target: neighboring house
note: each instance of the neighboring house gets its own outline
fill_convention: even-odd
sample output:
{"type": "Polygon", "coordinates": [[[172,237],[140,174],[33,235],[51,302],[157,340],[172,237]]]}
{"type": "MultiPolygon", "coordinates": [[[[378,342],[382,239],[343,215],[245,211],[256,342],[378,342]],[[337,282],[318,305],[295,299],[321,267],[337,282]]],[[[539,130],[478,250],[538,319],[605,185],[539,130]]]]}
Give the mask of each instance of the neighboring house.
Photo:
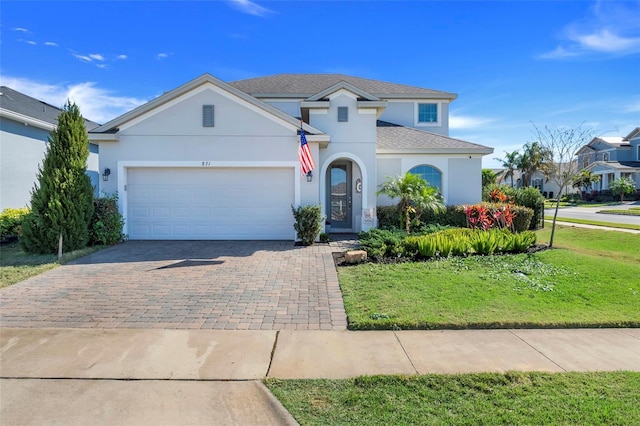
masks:
{"type": "MultiPolygon", "coordinates": [[[[553,178],[546,176],[542,171],[536,171],[531,180],[531,186],[536,187],[542,194],[546,198],[552,198],[557,197],[560,187],[553,178]]],[[[523,187],[522,170],[513,170],[513,178],[511,176],[505,178],[506,169],[492,169],[497,175],[497,179],[499,184],[511,186],[518,188],[523,187]],[[513,186],[511,183],[513,179],[513,186]]],[[[571,184],[563,189],[563,195],[579,193],[579,188],[574,188],[571,184]]]]}
{"type": "Polygon", "coordinates": [[[579,170],[586,169],[590,171],[594,174],[600,176],[600,181],[592,186],[595,191],[608,190],[613,181],[622,177],[629,177],[634,180],[637,188],[640,188],[640,127],[636,127],[630,134],[625,137],[596,137],[578,151],[579,170]]]}
{"type": "MultiPolygon", "coordinates": [[[[5,86],[0,86],[0,212],[6,208],[22,208],[30,205],[31,193],[37,178],[37,173],[45,154],[50,132],[55,129],[61,109],[23,94],[5,86]]],[[[97,195],[99,185],[98,160],[98,144],[89,144],[90,154],[87,165],[87,173],[91,178],[97,195]]],[[[97,127],[97,123],[85,120],[87,130],[97,127]]]]}
{"type": "Polygon", "coordinates": [[[120,207],[126,223],[125,232],[133,239],[295,239],[291,206],[320,204],[331,225],[331,232],[357,232],[376,226],[376,205],[391,204],[392,200],[377,196],[376,191],[386,178],[410,171],[421,174],[442,193],[447,204],[475,203],[481,201],[481,158],[493,152],[492,148],[448,137],[449,127],[449,103],[456,99],[456,94],[336,74],[284,74],[225,83],[209,74],[205,74],[93,130],[89,135],[91,142],[100,144],[100,170],[110,170],[110,180],[101,182],[101,191],[119,194],[120,207]],[[315,164],[312,174],[303,176],[298,159],[299,131],[302,124],[315,164]]]}

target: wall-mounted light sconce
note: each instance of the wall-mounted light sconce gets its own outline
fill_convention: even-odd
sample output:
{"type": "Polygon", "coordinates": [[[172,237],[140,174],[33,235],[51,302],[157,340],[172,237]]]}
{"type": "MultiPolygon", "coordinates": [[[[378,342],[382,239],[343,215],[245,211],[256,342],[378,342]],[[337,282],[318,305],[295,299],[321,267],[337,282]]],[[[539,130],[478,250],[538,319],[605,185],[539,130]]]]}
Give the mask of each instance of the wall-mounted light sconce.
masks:
{"type": "Polygon", "coordinates": [[[102,173],[103,181],[108,181],[110,176],[111,172],[109,168],[105,168],[103,174],[102,173]]]}
{"type": "Polygon", "coordinates": [[[312,182],[312,180],[313,176],[312,171],[309,171],[306,175],[307,182],[312,182]]]}

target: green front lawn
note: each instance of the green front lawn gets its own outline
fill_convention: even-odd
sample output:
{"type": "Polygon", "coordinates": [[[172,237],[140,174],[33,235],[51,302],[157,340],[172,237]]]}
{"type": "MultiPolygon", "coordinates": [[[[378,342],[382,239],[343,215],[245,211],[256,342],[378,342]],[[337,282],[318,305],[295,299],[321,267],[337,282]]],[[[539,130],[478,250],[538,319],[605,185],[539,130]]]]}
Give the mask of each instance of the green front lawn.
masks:
{"type": "MultiPolygon", "coordinates": [[[[19,247],[18,243],[13,243],[0,246],[0,288],[5,287],[59,266],[57,255],[38,255],[26,253],[19,247]]],[[[104,246],[94,246],[63,254],[62,264],[90,254],[104,248],[104,246]]]]}
{"type": "Polygon", "coordinates": [[[640,373],[624,372],[602,373],[529,373],[512,372],[504,374],[493,373],[481,374],[405,376],[378,376],[341,380],[265,380],[266,385],[301,425],[489,425],[493,424],[530,425],[552,424],[557,425],[623,425],[640,424],[640,373]]]}
{"type": "MultiPolygon", "coordinates": [[[[531,254],[461,258],[394,264],[375,264],[371,263],[339,268],[338,272],[350,329],[424,329],[534,327],[601,327],[640,326],[640,249],[640,236],[636,235],[568,227],[557,229],[555,245],[562,248],[531,254]]],[[[539,233],[539,242],[548,239],[549,229],[539,233]]]]}

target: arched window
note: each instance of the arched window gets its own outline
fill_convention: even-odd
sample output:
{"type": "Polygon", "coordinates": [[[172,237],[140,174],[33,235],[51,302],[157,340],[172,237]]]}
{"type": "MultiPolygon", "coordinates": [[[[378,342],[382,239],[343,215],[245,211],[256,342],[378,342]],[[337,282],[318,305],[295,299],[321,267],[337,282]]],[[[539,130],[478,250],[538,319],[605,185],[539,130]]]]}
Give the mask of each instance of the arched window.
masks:
{"type": "Polygon", "coordinates": [[[435,167],[423,164],[414,167],[409,170],[409,173],[419,175],[432,186],[436,188],[441,192],[442,190],[442,173],[435,167]]]}

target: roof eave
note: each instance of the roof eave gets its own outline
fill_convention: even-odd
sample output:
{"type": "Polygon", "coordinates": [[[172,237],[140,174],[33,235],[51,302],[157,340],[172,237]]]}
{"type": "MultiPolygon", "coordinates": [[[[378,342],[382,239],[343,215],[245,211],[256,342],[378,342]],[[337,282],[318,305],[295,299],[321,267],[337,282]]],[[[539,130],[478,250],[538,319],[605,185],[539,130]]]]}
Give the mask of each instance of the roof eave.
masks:
{"type": "MultiPolygon", "coordinates": [[[[93,133],[104,133],[121,126],[123,124],[149,112],[158,107],[177,98],[202,85],[208,83],[212,84],[248,102],[257,106],[294,126],[299,126],[300,122],[295,118],[268,104],[218,79],[210,74],[206,73],[188,82],[179,87],[168,92],[101,126],[92,130],[93,133]]],[[[305,123],[304,122],[303,127],[306,132],[313,134],[322,134],[323,132],[305,123]]]]}
{"type": "Polygon", "coordinates": [[[56,128],[56,124],[54,124],[41,120],[25,115],[4,108],[0,108],[0,116],[6,118],[19,122],[23,123],[25,125],[36,127],[47,131],[51,131],[56,128]]]}
{"type": "Polygon", "coordinates": [[[376,148],[376,154],[449,154],[472,155],[488,155],[493,153],[495,149],[486,147],[487,148],[458,148],[460,149],[452,148],[376,148]]]}

